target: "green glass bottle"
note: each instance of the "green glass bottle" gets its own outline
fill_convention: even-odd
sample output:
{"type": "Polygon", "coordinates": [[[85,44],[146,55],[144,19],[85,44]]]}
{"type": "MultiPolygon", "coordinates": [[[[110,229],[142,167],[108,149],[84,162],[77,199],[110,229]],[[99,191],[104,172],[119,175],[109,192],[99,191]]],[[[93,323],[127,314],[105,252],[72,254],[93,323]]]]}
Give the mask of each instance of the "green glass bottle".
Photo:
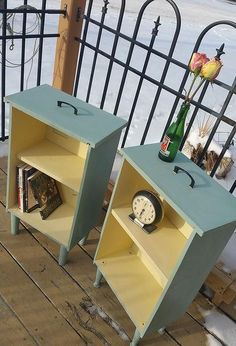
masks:
{"type": "Polygon", "coordinates": [[[161,148],[158,155],[161,160],[169,162],[173,161],[176,155],[180,145],[182,139],[184,134],[184,129],[186,117],[190,108],[190,103],[186,102],[183,102],[179,111],[176,121],[171,124],[167,130],[161,144],[161,148]]]}

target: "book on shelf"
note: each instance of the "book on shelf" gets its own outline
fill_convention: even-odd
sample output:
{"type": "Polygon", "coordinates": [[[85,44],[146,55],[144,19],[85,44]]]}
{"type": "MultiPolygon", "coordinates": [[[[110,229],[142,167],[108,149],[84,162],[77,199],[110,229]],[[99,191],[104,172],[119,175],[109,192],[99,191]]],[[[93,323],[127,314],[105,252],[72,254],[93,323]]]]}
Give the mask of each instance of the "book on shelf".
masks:
{"type": "Polygon", "coordinates": [[[55,180],[51,177],[39,171],[34,172],[28,179],[28,181],[32,190],[33,195],[39,206],[39,211],[41,216],[43,220],[47,218],[54,210],[62,204],[62,200],[55,180]]]}
{"type": "Polygon", "coordinates": [[[38,207],[38,205],[34,198],[30,187],[27,178],[35,172],[36,170],[35,168],[29,165],[24,163],[21,163],[16,166],[16,175],[17,197],[17,204],[19,209],[23,212],[29,212],[33,210],[38,207]]]}
{"type": "Polygon", "coordinates": [[[28,213],[34,210],[38,207],[38,204],[34,197],[31,187],[29,183],[28,178],[37,171],[37,169],[29,165],[27,165],[23,170],[23,184],[24,190],[23,197],[23,211],[28,213]]]}
{"type": "Polygon", "coordinates": [[[24,186],[23,171],[27,164],[23,163],[21,163],[16,166],[16,177],[17,195],[17,201],[18,207],[23,213],[24,209],[24,192],[25,188],[24,186]]]}

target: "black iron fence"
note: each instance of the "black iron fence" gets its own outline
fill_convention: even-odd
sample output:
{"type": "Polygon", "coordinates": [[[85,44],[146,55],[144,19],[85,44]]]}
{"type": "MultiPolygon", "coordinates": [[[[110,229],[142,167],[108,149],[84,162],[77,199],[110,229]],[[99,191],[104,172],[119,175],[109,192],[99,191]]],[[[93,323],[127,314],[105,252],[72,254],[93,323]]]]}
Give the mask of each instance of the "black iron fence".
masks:
{"type": "MultiPolygon", "coordinates": [[[[80,43],[80,50],[73,94],[104,109],[116,115],[125,117],[128,121],[128,125],[123,134],[120,146],[134,145],[160,141],[185,96],[189,83],[189,71],[187,61],[195,51],[203,50],[205,38],[213,31],[224,26],[235,31],[236,23],[229,21],[218,21],[207,26],[200,34],[185,63],[174,55],[178,48],[181,25],[181,16],[178,8],[173,0],[162,0],[161,6],[165,3],[172,17],[171,21],[162,20],[162,15],[155,12],[156,18],[153,22],[145,17],[146,10],[156,1],[147,0],[141,7],[133,27],[124,26],[126,13],[126,0],[121,0],[119,15],[114,16],[110,15],[108,0],[104,0],[98,3],[92,0],[88,0],[85,13],[79,10],[75,14],[77,20],[83,20],[83,28],[82,35],[74,38],[80,43]],[[168,32],[172,38],[167,46],[162,47],[162,33],[168,32]],[[98,4],[102,5],[98,11],[98,4]],[[158,133],[158,137],[152,134],[158,133]]],[[[27,88],[28,75],[31,71],[31,66],[26,70],[26,63],[32,62],[32,57],[37,56],[37,67],[35,75],[35,85],[42,84],[42,71],[45,41],[59,37],[58,33],[48,32],[48,27],[45,23],[48,16],[57,15],[66,15],[66,10],[51,9],[47,8],[47,0],[42,0],[40,8],[35,8],[29,5],[27,0],[23,0],[23,5],[14,9],[9,9],[6,1],[0,10],[1,18],[0,26],[2,31],[0,36],[1,52],[1,129],[0,141],[4,141],[7,137],[6,128],[6,113],[4,99],[6,92],[8,68],[18,66],[19,72],[15,81],[17,91],[27,88]],[[8,55],[13,49],[17,45],[20,62],[10,64],[8,55]],[[26,56],[26,44],[33,39],[38,40],[36,45],[32,42],[33,50],[30,60],[26,56]],[[20,27],[16,30],[14,17],[21,14],[20,27]],[[27,25],[30,15],[35,15],[35,23],[27,25]]],[[[191,101],[191,114],[181,147],[186,143],[191,130],[202,113],[205,117],[209,116],[214,120],[203,149],[195,161],[198,165],[202,165],[212,141],[218,138],[220,133],[224,132],[224,139],[220,141],[221,150],[209,173],[211,177],[215,175],[229,147],[234,143],[236,130],[236,116],[235,111],[232,107],[236,92],[236,77],[231,75],[231,79],[224,81],[219,78],[213,82],[214,87],[221,96],[217,110],[213,105],[208,103],[211,85],[206,83],[195,99],[191,101]],[[228,128],[222,130],[222,124],[228,128]]],[[[211,53],[223,43],[222,38],[218,37],[216,46],[212,48],[211,53]]],[[[230,58],[230,44],[226,45],[226,54],[229,64],[230,58]]],[[[236,186],[235,176],[229,189],[232,194],[236,186]]],[[[235,61],[236,57],[232,57],[230,61],[235,61]]]]}
{"type": "MultiPolygon", "coordinates": [[[[109,0],[104,0],[99,15],[97,9],[93,11],[94,2],[90,0],[88,3],[86,13],[81,14],[84,23],[82,36],[76,38],[81,44],[74,92],[75,96],[83,97],[87,102],[92,102],[101,108],[107,109],[114,114],[121,116],[125,113],[128,120],[128,125],[123,135],[121,146],[127,145],[127,141],[132,125],[139,110],[139,101],[143,98],[142,91],[143,85],[148,83],[150,89],[155,89],[150,105],[146,105],[145,120],[139,130],[141,137],[137,143],[138,134],[134,132],[134,144],[143,144],[150,140],[148,137],[150,132],[153,132],[153,118],[158,124],[158,108],[160,111],[163,93],[169,108],[169,115],[166,119],[165,126],[162,130],[162,137],[172,120],[181,100],[185,98],[186,89],[188,85],[189,70],[188,65],[174,58],[174,54],[178,41],[181,24],[181,18],[177,5],[171,0],[165,1],[172,12],[172,16],[175,20],[175,26],[172,32],[172,40],[167,51],[163,53],[155,44],[158,39],[159,33],[164,25],[159,14],[154,22],[149,38],[144,41],[139,38],[140,28],[144,20],[144,13],[154,0],[148,0],[142,5],[132,32],[127,34],[122,32],[122,26],[124,21],[126,1],[122,0],[119,15],[115,24],[109,13],[109,0]],[[119,111],[122,100],[126,96],[128,81],[131,75],[135,78],[135,83],[131,84],[132,94],[129,99],[130,108],[128,114],[124,107],[119,111]],[[169,80],[170,70],[178,67],[178,84],[173,87],[169,80]],[[153,61],[157,61],[156,68],[161,70],[157,78],[150,73],[149,68],[153,61]],[[138,52],[142,51],[142,58],[138,59],[138,67],[134,66],[133,59],[138,52]],[[98,80],[96,73],[97,69],[102,69],[104,78],[98,80]],[[115,69],[118,69],[115,84],[112,80],[115,69]],[[108,35],[111,45],[107,47],[104,42],[108,35]],[[121,54],[121,42],[126,49],[125,54],[121,54]],[[83,77],[83,68],[87,75],[83,77]],[[91,97],[94,89],[95,98],[91,97]],[[109,87],[112,91],[109,95],[109,87]],[[111,101],[106,105],[107,100],[111,101]]],[[[207,114],[214,119],[209,135],[203,149],[195,162],[200,166],[205,160],[208,148],[215,137],[219,132],[222,124],[227,126],[227,135],[222,145],[221,151],[211,168],[210,175],[214,176],[226,152],[233,143],[236,131],[236,114],[231,105],[232,100],[236,93],[236,76],[231,83],[222,81],[218,79],[213,82],[214,86],[224,97],[220,102],[220,106],[217,110],[207,104],[207,94],[211,85],[207,81],[196,99],[191,101],[192,112],[181,146],[182,150],[195,121],[198,117],[199,113],[204,112],[204,118],[207,114]]],[[[221,27],[236,29],[236,23],[224,20],[212,23],[205,28],[198,37],[188,60],[193,53],[202,49],[202,43],[207,35],[214,29],[221,27]]],[[[232,194],[236,185],[235,180],[229,189],[232,194]]],[[[219,48],[222,43],[220,37],[219,44],[214,50],[219,48]]],[[[161,141],[161,136],[153,141],[161,141]]],[[[231,56],[233,62],[235,57],[231,56]]]]}
{"type": "MultiPolygon", "coordinates": [[[[0,45],[1,81],[1,103],[0,107],[1,111],[1,129],[0,140],[3,141],[8,138],[6,130],[6,112],[4,98],[6,94],[7,82],[9,78],[13,79],[10,84],[16,92],[24,90],[27,86],[29,76],[31,72],[33,62],[36,57],[36,65],[37,64],[34,83],[37,85],[41,85],[41,81],[43,62],[43,50],[45,42],[45,39],[56,38],[60,35],[57,33],[49,33],[45,32],[45,22],[47,16],[66,14],[66,10],[51,9],[47,8],[47,0],[42,0],[40,8],[36,8],[28,4],[28,0],[22,0],[22,5],[15,8],[8,8],[8,1],[6,0],[1,2],[0,15],[0,26],[1,30],[0,39],[0,45]],[[29,57],[26,56],[26,47],[28,42],[31,47],[31,53],[29,57]],[[17,61],[8,57],[16,50],[17,61]],[[26,70],[26,64],[30,65],[27,72],[26,70]]],[[[14,93],[11,89],[10,93],[14,93]]]]}

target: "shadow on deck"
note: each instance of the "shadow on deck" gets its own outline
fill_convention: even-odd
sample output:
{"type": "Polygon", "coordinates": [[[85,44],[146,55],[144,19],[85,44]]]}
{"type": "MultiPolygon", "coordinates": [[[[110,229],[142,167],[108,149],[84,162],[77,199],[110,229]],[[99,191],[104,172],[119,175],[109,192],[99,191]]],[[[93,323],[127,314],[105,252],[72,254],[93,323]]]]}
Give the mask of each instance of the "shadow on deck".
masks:
{"type": "MultiPolygon", "coordinates": [[[[59,250],[58,245],[40,233],[26,225],[22,225],[19,235],[13,237],[10,233],[10,218],[5,208],[6,180],[6,158],[0,158],[0,165],[0,324],[1,346],[10,345],[96,345],[128,345],[133,335],[135,328],[133,324],[109,287],[105,282],[99,290],[93,287],[96,269],[93,260],[100,233],[100,226],[96,227],[91,231],[86,245],[82,247],[78,245],[71,250],[69,254],[68,262],[64,267],[60,267],[57,262],[59,250]]],[[[140,345],[154,346],[181,345],[191,346],[217,344],[236,345],[235,329],[236,331],[236,323],[199,293],[184,316],[167,329],[162,336],[157,333],[143,339],[140,345]]]]}

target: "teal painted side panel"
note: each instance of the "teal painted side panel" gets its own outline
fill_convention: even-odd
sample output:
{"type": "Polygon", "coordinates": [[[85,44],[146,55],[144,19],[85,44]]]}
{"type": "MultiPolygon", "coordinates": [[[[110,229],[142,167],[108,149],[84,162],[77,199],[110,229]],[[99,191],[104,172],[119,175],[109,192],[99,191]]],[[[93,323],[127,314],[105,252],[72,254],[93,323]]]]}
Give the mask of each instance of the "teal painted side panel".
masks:
{"type": "Polygon", "coordinates": [[[177,265],[176,269],[173,273],[162,295],[162,301],[158,302],[150,319],[150,323],[145,332],[150,333],[159,329],[167,326],[183,315],[196,295],[208,274],[216,262],[218,258],[231,236],[234,230],[232,224],[218,229],[213,232],[208,233],[201,237],[196,233],[185,252],[177,265]]]}
{"type": "Polygon", "coordinates": [[[179,152],[174,162],[164,162],[158,158],[159,144],[148,145],[126,148],[122,151],[124,156],[137,170],[166,200],[187,222],[195,228],[200,235],[201,235],[222,225],[236,222],[236,198],[234,197],[190,160],[186,156],[179,152]],[[173,170],[176,165],[186,170],[191,174],[195,181],[194,188],[189,187],[190,181],[189,177],[183,173],[174,174],[173,170]]]}
{"type": "Polygon", "coordinates": [[[111,173],[112,167],[120,137],[120,133],[116,133],[114,136],[109,138],[109,141],[105,142],[96,149],[90,148],[85,168],[85,174],[83,178],[81,191],[80,191],[77,205],[77,209],[75,213],[75,221],[73,227],[73,234],[70,241],[70,248],[77,244],[77,242],[86,236],[89,232],[97,223],[101,210],[105,194],[111,173]]]}
{"type": "Polygon", "coordinates": [[[63,92],[53,88],[48,85],[42,85],[37,87],[18,93],[6,97],[5,100],[18,109],[36,118],[60,131],[61,131],[72,137],[90,144],[93,148],[101,144],[106,138],[125,127],[126,121],[89,104],[63,92]],[[57,100],[70,103],[78,109],[78,116],[74,115],[74,109],[67,105],[63,105],[63,107],[57,107],[57,100]]]}

